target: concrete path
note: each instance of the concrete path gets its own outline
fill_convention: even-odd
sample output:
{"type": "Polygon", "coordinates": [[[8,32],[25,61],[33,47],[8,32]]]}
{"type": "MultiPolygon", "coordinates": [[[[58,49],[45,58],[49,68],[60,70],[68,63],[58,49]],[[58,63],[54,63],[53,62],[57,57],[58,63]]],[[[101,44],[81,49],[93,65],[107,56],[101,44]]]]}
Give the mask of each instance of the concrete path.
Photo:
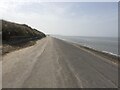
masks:
{"type": "Polygon", "coordinates": [[[10,53],[6,55],[3,57],[2,68],[2,87],[5,88],[107,88],[114,88],[118,86],[118,66],[105,58],[95,55],[92,54],[77,47],[76,46],[61,40],[53,38],[54,37],[48,37],[38,41],[36,42],[38,43],[33,46],[10,53]]]}

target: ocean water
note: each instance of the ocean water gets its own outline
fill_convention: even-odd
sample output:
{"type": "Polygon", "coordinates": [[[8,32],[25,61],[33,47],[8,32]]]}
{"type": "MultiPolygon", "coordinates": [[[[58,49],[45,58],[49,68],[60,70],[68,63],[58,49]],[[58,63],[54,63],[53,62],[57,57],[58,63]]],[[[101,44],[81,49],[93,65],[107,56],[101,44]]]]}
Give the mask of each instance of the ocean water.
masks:
{"type": "Polygon", "coordinates": [[[78,44],[86,46],[100,51],[105,52],[112,54],[118,55],[118,38],[116,37],[89,37],[75,36],[54,36],[54,37],[65,40],[71,42],[78,43],[78,44]]]}

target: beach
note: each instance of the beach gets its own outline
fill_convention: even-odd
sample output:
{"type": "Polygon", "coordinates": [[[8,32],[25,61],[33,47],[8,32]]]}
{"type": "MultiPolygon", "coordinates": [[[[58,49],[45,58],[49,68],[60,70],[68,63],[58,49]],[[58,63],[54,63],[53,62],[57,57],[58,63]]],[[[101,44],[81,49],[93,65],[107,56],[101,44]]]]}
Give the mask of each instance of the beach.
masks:
{"type": "Polygon", "coordinates": [[[68,42],[49,36],[47,36],[47,37],[37,41],[35,45],[25,48],[11,52],[3,56],[2,65],[2,87],[5,88],[117,88],[118,86],[118,59],[109,57],[109,54],[107,57],[103,57],[107,55],[105,55],[101,54],[78,45],[73,43],[68,42]]]}

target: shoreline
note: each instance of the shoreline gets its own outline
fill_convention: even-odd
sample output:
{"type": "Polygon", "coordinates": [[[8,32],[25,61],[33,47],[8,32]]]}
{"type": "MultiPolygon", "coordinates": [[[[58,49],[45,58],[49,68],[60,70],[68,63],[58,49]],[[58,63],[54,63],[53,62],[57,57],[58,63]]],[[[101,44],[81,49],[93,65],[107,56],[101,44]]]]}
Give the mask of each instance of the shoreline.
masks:
{"type": "Polygon", "coordinates": [[[54,37],[54,38],[64,41],[73,45],[79,48],[81,48],[91,52],[102,57],[107,58],[113,62],[118,64],[119,62],[120,64],[120,59],[119,61],[120,56],[112,53],[111,52],[103,51],[98,50],[91,47],[90,46],[82,45],[79,43],[74,42],[66,40],[67,39],[61,39],[54,37]]]}
{"type": "MultiPolygon", "coordinates": [[[[118,64],[119,62],[120,64],[120,59],[119,61],[120,56],[115,55],[105,51],[100,51],[90,47],[88,46],[78,44],[80,43],[72,42],[65,40],[54,37],[54,38],[64,41],[77,47],[81,49],[87,50],[87,52],[89,52],[90,54],[90,52],[94,54],[95,55],[101,56],[102,57],[107,58],[111,61],[118,64]]],[[[3,56],[7,54],[8,53],[18,50],[23,48],[24,50],[24,48],[35,45],[35,43],[37,41],[33,41],[34,43],[33,45],[33,42],[31,46],[30,42],[29,44],[24,46],[22,44],[22,47],[13,47],[15,48],[12,47],[11,51],[10,49],[6,50],[9,52],[3,52],[2,50],[2,54],[3,56]]],[[[3,49],[3,48],[2,47],[2,49],[3,49]]]]}
{"type": "Polygon", "coordinates": [[[116,55],[108,53],[109,52],[101,51],[97,50],[93,48],[81,45],[80,44],[72,43],[73,45],[77,45],[79,47],[91,52],[102,57],[107,58],[113,62],[118,64],[119,63],[120,63],[119,57],[120,59],[120,57],[116,55]]]}

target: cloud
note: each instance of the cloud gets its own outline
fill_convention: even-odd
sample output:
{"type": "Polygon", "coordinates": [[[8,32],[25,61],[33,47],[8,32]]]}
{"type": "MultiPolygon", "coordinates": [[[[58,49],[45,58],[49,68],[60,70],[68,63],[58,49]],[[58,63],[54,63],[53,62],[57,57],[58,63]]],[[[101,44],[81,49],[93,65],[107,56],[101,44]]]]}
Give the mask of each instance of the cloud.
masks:
{"type": "Polygon", "coordinates": [[[33,28],[37,28],[37,29],[46,33],[56,34],[67,35],[73,35],[92,36],[117,36],[118,31],[117,30],[117,3],[94,3],[73,3],[75,2],[69,3],[71,2],[64,3],[60,2],[62,3],[55,2],[57,3],[50,2],[50,3],[41,2],[37,2],[37,3],[32,1],[30,2],[16,2],[12,0],[10,0],[14,2],[6,2],[0,3],[0,13],[2,13],[2,15],[0,15],[1,18],[19,23],[25,23],[33,27],[33,28]]]}

